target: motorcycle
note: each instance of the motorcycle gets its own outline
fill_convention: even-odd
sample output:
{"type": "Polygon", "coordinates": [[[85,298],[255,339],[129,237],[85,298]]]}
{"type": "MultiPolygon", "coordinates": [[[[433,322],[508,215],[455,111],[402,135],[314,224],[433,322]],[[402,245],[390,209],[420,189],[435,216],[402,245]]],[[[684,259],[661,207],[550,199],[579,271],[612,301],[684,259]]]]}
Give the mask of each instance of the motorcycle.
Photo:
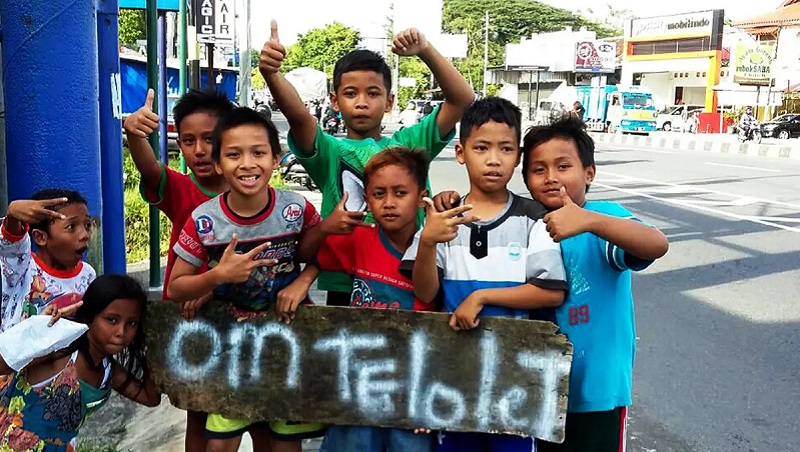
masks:
{"type": "Polygon", "coordinates": [[[339,130],[339,119],[334,116],[329,116],[325,121],[325,132],[330,135],[335,135],[339,130]]]}
{"type": "Polygon", "coordinates": [[[297,160],[296,156],[291,153],[286,153],[281,159],[279,165],[281,174],[285,182],[294,183],[302,185],[311,191],[317,191],[318,188],[308,174],[305,168],[297,160]]]}
{"type": "Polygon", "coordinates": [[[749,128],[738,127],[738,140],[742,143],[751,140],[755,142],[756,144],[760,144],[762,139],[761,128],[759,123],[753,122],[749,128]]]}

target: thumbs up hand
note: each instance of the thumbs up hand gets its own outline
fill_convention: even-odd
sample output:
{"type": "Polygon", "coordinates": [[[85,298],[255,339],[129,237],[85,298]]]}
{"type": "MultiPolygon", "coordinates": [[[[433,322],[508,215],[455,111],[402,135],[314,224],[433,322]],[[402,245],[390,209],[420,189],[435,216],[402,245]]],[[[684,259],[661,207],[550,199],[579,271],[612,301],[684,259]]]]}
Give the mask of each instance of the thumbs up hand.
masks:
{"type": "Polygon", "coordinates": [[[555,242],[559,242],[565,239],[591,230],[591,212],[585,210],[581,207],[574,203],[567,193],[566,188],[562,186],[560,190],[561,198],[563,203],[562,207],[545,215],[543,220],[546,225],[546,229],[555,242]]]}
{"type": "Polygon", "coordinates": [[[270,74],[274,74],[279,72],[282,63],[286,56],[286,50],[284,46],[280,44],[278,33],[278,26],[276,21],[272,19],[271,26],[271,30],[270,39],[264,45],[260,53],[259,66],[260,71],[265,78],[270,74]]]}
{"type": "Polygon", "coordinates": [[[158,128],[159,117],[152,109],[154,97],[154,91],[149,89],[143,106],[125,120],[123,126],[126,132],[130,136],[134,136],[142,138],[147,138],[154,130],[158,128]]]}

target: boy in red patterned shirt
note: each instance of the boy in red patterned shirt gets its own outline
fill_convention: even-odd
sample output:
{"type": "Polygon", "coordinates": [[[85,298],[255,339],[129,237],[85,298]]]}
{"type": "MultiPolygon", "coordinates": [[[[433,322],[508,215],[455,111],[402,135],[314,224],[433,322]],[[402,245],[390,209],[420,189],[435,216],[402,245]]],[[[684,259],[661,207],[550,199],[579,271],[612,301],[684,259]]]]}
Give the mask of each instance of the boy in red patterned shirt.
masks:
{"type": "MultiPolygon", "coordinates": [[[[415,297],[410,276],[399,272],[402,256],[412,241],[417,228],[417,212],[425,203],[422,198],[427,196],[426,183],[428,175],[429,158],[424,150],[410,150],[403,148],[388,148],[371,157],[364,169],[367,205],[378,226],[363,222],[363,212],[349,212],[344,210],[347,194],[332,213],[315,228],[307,232],[300,243],[298,253],[301,260],[313,261],[319,270],[340,271],[350,274],[354,279],[351,296],[351,307],[429,311],[437,309],[434,303],[424,303],[415,297]]],[[[350,450],[357,445],[369,445],[367,450],[408,451],[430,452],[434,446],[432,436],[426,433],[416,434],[410,430],[376,427],[344,426],[329,426],[323,444],[323,450],[350,450]]],[[[294,315],[298,302],[283,302],[279,296],[278,305],[279,316],[288,322],[294,315]]],[[[303,284],[300,279],[294,284],[303,284]]]]}

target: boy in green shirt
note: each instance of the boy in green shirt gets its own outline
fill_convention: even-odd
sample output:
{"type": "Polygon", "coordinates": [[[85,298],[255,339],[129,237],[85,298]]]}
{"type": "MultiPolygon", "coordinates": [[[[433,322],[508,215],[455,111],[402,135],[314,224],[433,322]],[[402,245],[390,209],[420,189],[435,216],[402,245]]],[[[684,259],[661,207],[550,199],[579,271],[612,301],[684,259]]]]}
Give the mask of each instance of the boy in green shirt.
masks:
{"type": "MultiPolygon", "coordinates": [[[[474,94],[466,80],[425,38],[417,29],[409,29],[396,35],[393,42],[393,52],[400,56],[417,56],[428,66],[441,87],[446,100],[419,123],[396,132],[390,137],[381,137],[381,125],[384,114],[391,111],[394,100],[391,90],[391,71],[382,57],[368,50],[355,50],[339,59],[334,68],[332,101],[335,109],[340,112],[347,127],[347,138],[339,138],[326,134],[307,110],[295,89],[279,72],[286,53],[278,38],[277,24],[273,20],[271,36],[261,51],[259,68],[274,98],[290,125],[288,141],[289,148],[303,165],[323,194],[321,215],[327,217],[347,192],[346,210],[356,213],[354,217],[374,221],[365,213],[366,203],[364,193],[363,170],[370,157],[384,149],[397,146],[413,149],[421,148],[427,150],[431,159],[435,158],[453,138],[456,125],[465,109],[473,100],[474,94]]],[[[321,273],[319,280],[319,289],[328,291],[327,305],[349,306],[353,278],[343,273],[321,273]]],[[[424,218],[424,212],[420,211],[419,222],[424,218]]]]}

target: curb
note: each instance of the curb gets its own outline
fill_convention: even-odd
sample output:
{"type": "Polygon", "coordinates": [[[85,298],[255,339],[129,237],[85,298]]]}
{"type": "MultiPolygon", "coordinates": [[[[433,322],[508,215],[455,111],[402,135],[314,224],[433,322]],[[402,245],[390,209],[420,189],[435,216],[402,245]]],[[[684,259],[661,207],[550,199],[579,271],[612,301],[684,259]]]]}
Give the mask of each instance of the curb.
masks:
{"type": "Polygon", "coordinates": [[[675,137],[627,135],[590,132],[590,135],[596,143],[617,144],[636,146],[643,146],[667,150],[699,151],[735,155],[744,155],[762,157],[800,159],[800,142],[783,145],[756,144],[751,142],[743,143],[736,141],[724,141],[717,139],[704,139],[694,135],[679,136],[675,137]]]}

